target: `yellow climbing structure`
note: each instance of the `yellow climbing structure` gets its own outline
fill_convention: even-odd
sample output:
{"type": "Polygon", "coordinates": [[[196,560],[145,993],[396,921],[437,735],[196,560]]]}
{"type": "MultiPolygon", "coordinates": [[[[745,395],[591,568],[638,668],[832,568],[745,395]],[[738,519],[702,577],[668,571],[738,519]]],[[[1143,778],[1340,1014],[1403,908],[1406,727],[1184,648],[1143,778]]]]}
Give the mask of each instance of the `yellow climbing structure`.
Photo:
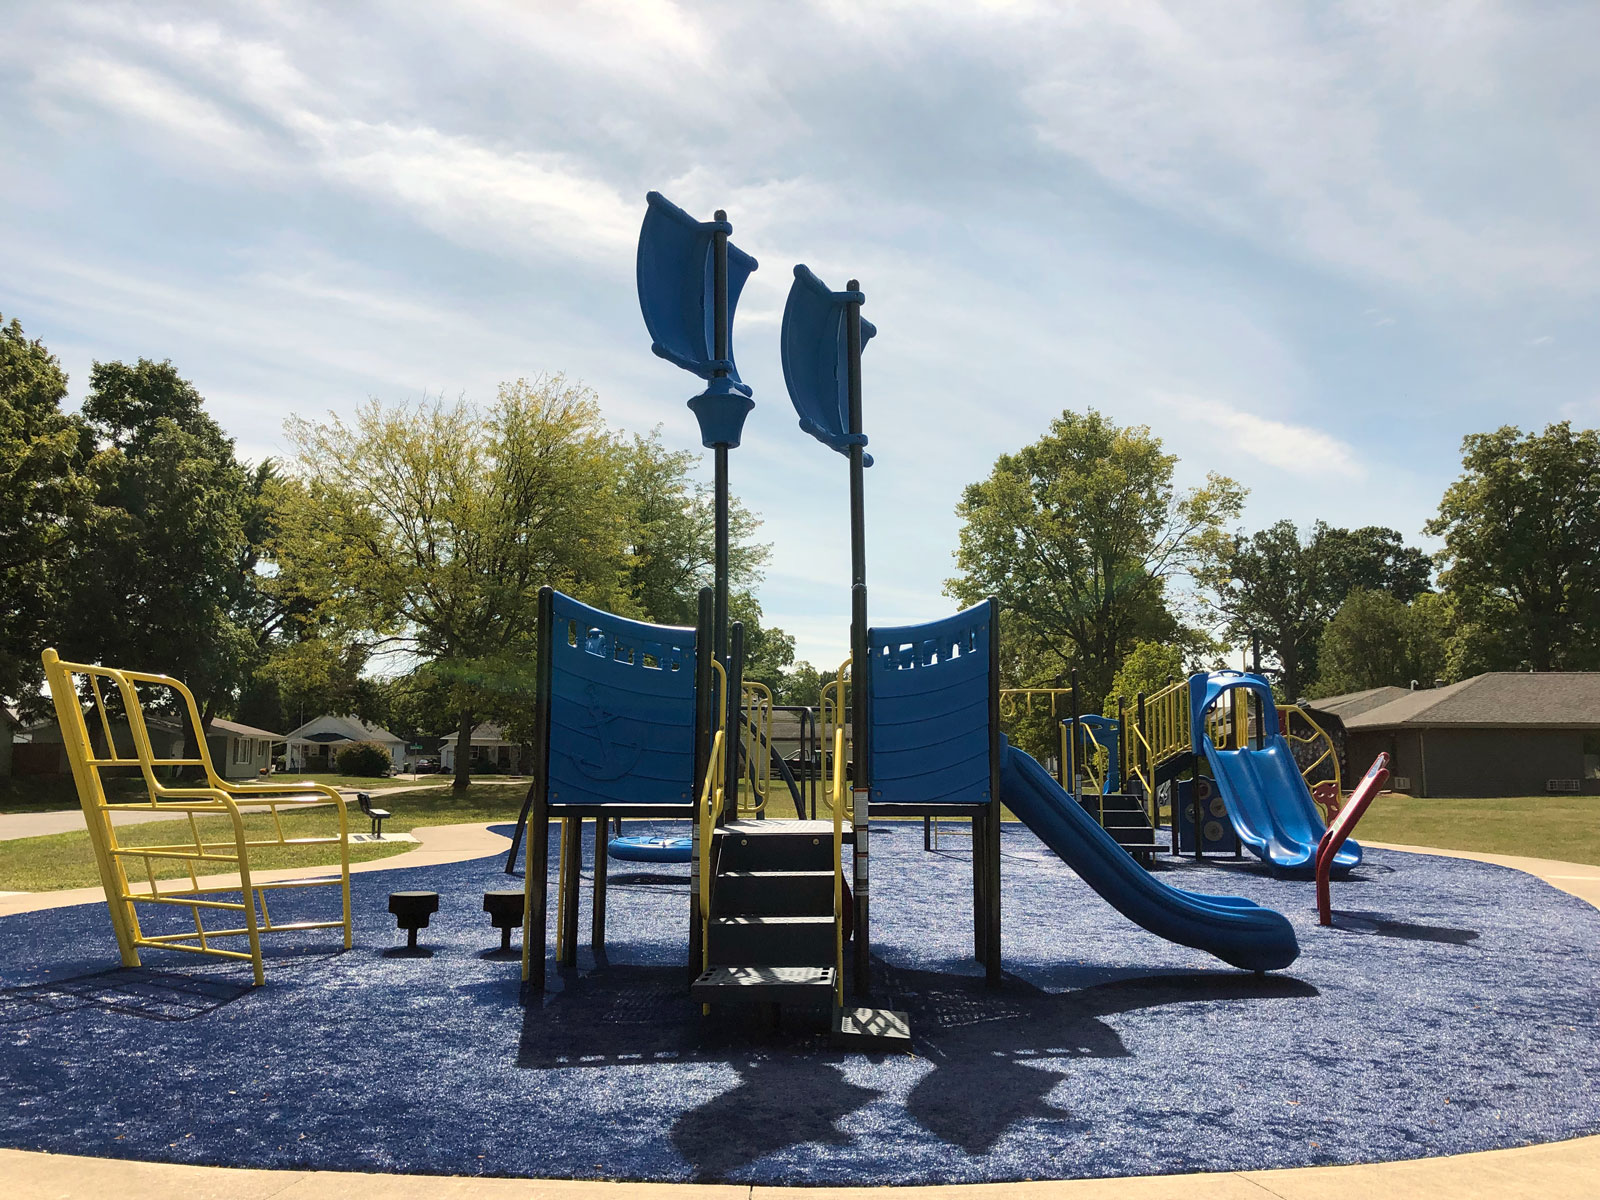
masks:
{"type": "Polygon", "coordinates": [[[324,928],[342,928],[345,949],[352,945],[349,880],[349,845],[345,802],[334,788],[308,782],[242,785],[221,779],[212,764],[195,698],[180,681],[167,676],[64,661],[50,648],[41,656],[124,966],[139,967],[141,948],[159,948],[251,963],[256,985],[265,983],[260,937],[267,933],[324,928]],[[337,846],[338,862],[325,876],[265,882],[252,876],[251,854],[262,847],[337,846]],[[145,715],[146,696],[175,706],[197,745],[197,757],[159,757],[154,750],[145,715]],[[338,888],[339,918],[275,922],[268,906],[269,891],[338,888]],[[122,845],[113,813],[166,813],[177,838],[162,845],[122,845]],[[330,804],[338,828],[333,835],[297,836],[283,821],[284,812],[330,804]],[[186,909],[194,931],[146,934],[139,919],[139,906],[186,909]],[[107,791],[107,779],[126,775],[136,768],[144,785],[142,794],[129,799],[107,791]],[[269,836],[250,836],[243,808],[261,809],[269,818],[269,836]],[[169,780],[174,769],[199,768],[203,782],[176,787],[169,780]],[[184,876],[162,881],[156,864],[182,863],[184,876]],[[92,715],[104,749],[96,749],[87,714],[92,715]],[[207,916],[238,922],[228,927],[207,926],[207,916]],[[129,864],[145,875],[142,884],[129,880],[129,864]],[[246,950],[219,944],[242,936],[246,950]],[[118,725],[126,726],[119,745],[118,725]]]}

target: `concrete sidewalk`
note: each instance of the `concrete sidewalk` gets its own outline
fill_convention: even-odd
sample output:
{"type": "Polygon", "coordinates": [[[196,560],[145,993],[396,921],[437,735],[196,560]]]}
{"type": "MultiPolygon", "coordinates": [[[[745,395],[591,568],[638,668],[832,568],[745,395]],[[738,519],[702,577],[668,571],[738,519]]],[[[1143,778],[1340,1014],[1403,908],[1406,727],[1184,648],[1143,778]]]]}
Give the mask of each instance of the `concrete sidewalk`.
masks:
{"type": "MultiPolygon", "coordinates": [[[[398,855],[350,864],[351,875],[369,871],[438,865],[503,854],[509,849],[509,839],[490,832],[483,823],[421,826],[413,834],[418,840],[418,848],[398,855]]],[[[0,917],[64,906],[105,902],[105,891],[98,885],[88,887],[41,892],[0,892],[0,917]]],[[[254,881],[269,882],[289,879],[324,877],[337,868],[314,866],[253,872],[254,881]]],[[[201,876],[201,886],[223,885],[237,880],[236,875],[201,876]]],[[[134,882],[130,885],[137,891],[148,892],[148,884],[134,882]]]]}

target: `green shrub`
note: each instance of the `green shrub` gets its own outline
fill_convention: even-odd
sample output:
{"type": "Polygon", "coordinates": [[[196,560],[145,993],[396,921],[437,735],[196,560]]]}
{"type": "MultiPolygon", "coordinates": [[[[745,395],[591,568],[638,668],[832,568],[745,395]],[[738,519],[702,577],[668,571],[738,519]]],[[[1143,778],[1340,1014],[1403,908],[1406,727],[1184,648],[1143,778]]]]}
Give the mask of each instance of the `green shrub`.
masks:
{"type": "Polygon", "coordinates": [[[358,742],[347,745],[337,753],[337,766],[340,774],[358,777],[382,777],[388,774],[392,766],[391,756],[385,747],[375,742],[358,742]]]}

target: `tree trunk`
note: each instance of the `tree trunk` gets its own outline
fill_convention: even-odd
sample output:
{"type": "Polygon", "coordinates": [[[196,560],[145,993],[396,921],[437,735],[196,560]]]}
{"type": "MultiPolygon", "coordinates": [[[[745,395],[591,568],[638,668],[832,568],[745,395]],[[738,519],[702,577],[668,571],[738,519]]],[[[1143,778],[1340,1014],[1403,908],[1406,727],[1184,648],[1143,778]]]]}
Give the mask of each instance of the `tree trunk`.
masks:
{"type": "Polygon", "coordinates": [[[471,736],[474,723],[472,709],[463,709],[460,714],[460,719],[456,741],[455,765],[452,787],[455,791],[466,790],[470,785],[470,758],[471,736]]]}

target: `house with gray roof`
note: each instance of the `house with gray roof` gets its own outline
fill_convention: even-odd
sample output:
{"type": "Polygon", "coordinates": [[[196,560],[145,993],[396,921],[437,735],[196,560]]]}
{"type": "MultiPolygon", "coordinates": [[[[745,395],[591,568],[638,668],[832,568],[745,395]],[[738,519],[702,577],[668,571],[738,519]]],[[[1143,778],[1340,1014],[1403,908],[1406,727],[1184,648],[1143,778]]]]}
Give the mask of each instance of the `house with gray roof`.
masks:
{"type": "Polygon", "coordinates": [[[1381,751],[1391,755],[1391,787],[1419,796],[1486,797],[1571,792],[1600,794],[1600,672],[1489,672],[1444,687],[1412,690],[1384,688],[1308,702],[1314,712],[1335,715],[1344,728],[1346,775],[1357,777],[1381,751]]]}
{"type": "Polygon", "coordinates": [[[285,736],[287,768],[289,772],[333,772],[337,770],[337,757],[340,750],[351,743],[374,742],[381,744],[390,753],[394,771],[404,768],[407,748],[405,741],[392,733],[353,716],[323,715],[305,723],[285,736]]]}

